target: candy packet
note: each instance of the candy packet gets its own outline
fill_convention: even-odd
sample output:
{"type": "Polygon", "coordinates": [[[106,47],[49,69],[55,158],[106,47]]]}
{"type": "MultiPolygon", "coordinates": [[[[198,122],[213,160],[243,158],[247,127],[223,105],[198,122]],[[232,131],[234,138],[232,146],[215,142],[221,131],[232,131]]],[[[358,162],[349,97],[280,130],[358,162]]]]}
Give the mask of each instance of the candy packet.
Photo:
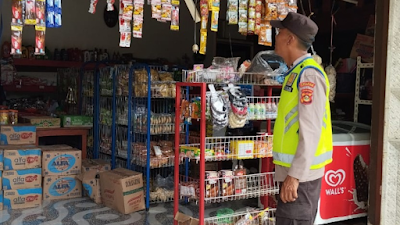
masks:
{"type": "Polygon", "coordinates": [[[46,4],[45,0],[36,0],[36,24],[45,24],[46,22],[46,16],[45,12],[46,4]]]}
{"type": "Polygon", "coordinates": [[[115,2],[115,0],[107,0],[107,11],[114,11],[114,5],[113,5],[115,2]]]}
{"type": "Polygon", "coordinates": [[[130,47],[131,43],[131,32],[121,32],[120,35],[120,42],[119,46],[122,47],[130,47]]]}
{"type": "Polygon", "coordinates": [[[248,16],[248,0],[239,0],[239,24],[238,22],[239,28],[239,33],[246,34],[247,34],[248,16]]]}
{"type": "Polygon", "coordinates": [[[163,4],[162,7],[161,20],[164,21],[171,21],[172,5],[170,4],[163,4]]]}
{"type": "Polygon", "coordinates": [[[46,27],[51,28],[53,28],[55,24],[54,23],[54,0],[47,0],[46,3],[46,27]]]}
{"type": "Polygon", "coordinates": [[[61,0],[54,0],[54,27],[61,27],[62,23],[62,7],[61,0]]]}
{"type": "Polygon", "coordinates": [[[131,32],[131,20],[126,20],[121,17],[119,19],[119,32],[131,32]]]}
{"type": "Polygon", "coordinates": [[[23,29],[22,25],[15,25],[11,24],[11,55],[18,55],[22,54],[22,50],[21,52],[22,46],[22,33],[23,29]]]}
{"type": "Polygon", "coordinates": [[[219,11],[212,11],[211,22],[211,31],[217,32],[218,30],[218,23],[219,15],[219,11]]]}
{"type": "Polygon", "coordinates": [[[162,9],[161,2],[160,0],[152,0],[152,6],[151,4],[152,12],[152,18],[156,19],[160,19],[161,17],[161,13],[162,9]]]}
{"type": "Polygon", "coordinates": [[[176,31],[180,30],[179,29],[179,6],[175,5],[173,5],[172,8],[172,14],[171,25],[170,29],[176,31]]]}
{"type": "Polygon", "coordinates": [[[36,3],[35,5],[36,1],[34,0],[26,0],[26,4],[25,19],[25,25],[35,25],[36,23],[36,9],[35,11],[36,3]]]}
{"type": "Polygon", "coordinates": [[[126,20],[132,20],[133,14],[133,1],[131,0],[121,0],[122,12],[122,17],[126,20]]]}
{"type": "Polygon", "coordinates": [[[200,2],[200,6],[201,22],[201,30],[203,31],[207,31],[208,17],[209,15],[208,4],[207,0],[201,0],[200,2]]]}
{"type": "Polygon", "coordinates": [[[205,55],[206,53],[207,37],[207,31],[201,31],[200,34],[201,32],[200,37],[200,46],[199,53],[205,55]]]}
{"type": "Polygon", "coordinates": [[[257,36],[259,33],[261,28],[262,16],[262,0],[256,0],[255,15],[256,16],[255,19],[255,30],[254,32],[257,36]]]}
{"type": "Polygon", "coordinates": [[[232,25],[233,24],[238,24],[238,0],[228,0],[227,3],[227,18],[228,24],[232,25]]]}
{"type": "Polygon", "coordinates": [[[24,20],[23,16],[24,12],[24,1],[20,0],[12,0],[12,18],[11,22],[14,24],[18,24],[23,25],[24,20]]]}
{"type": "Polygon", "coordinates": [[[134,18],[133,31],[133,37],[136,38],[142,38],[143,19],[142,17],[136,17],[134,18]]]}
{"type": "Polygon", "coordinates": [[[90,4],[88,12],[92,14],[95,14],[98,1],[99,0],[90,0],[90,4]]]}
{"type": "Polygon", "coordinates": [[[268,46],[272,46],[272,26],[271,26],[269,21],[264,21],[261,25],[261,29],[259,35],[259,39],[258,44],[261,45],[268,46]]]}
{"type": "Polygon", "coordinates": [[[35,25],[36,36],[35,43],[36,44],[35,49],[35,55],[45,55],[45,35],[46,27],[43,25],[45,24],[35,25]]]}

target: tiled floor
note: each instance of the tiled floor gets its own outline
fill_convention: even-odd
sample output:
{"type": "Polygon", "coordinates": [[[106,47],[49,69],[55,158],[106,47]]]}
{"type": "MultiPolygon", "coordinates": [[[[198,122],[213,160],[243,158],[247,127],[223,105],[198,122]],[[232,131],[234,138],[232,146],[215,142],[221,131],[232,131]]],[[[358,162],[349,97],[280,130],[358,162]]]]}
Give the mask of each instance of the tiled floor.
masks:
{"type": "MultiPolygon", "coordinates": [[[[128,215],[124,215],[106,207],[94,203],[90,200],[85,198],[78,199],[74,199],[52,202],[44,202],[42,207],[38,208],[19,210],[6,210],[0,211],[0,224],[3,225],[87,225],[101,225],[105,224],[110,225],[173,225],[173,203],[153,205],[149,213],[143,212],[135,213],[128,215]]],[[[206,208],[208,209],[205,211],[206,217],[215,216],[216,211],[223,206],[219,205],[214,205],[206,208]]],[[[347,221],[343,223],[336,223],[333,225],[366,225],[365,219],[359,219],[355,221],[347,221]]],[[[181,211],[189,215],[194,216],[193,212],[197,212],[197,207],[190,206],[180,207],[181,211]]],[[[236,211],[251,205],[247,201],[240,204],[230,205],[229,207],[236,211]]]]}

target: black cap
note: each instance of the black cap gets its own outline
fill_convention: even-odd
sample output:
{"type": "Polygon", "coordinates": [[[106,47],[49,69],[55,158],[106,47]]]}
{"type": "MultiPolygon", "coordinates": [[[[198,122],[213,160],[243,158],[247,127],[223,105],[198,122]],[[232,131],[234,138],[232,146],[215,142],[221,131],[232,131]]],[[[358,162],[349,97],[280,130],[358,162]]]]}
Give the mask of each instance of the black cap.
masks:
{"type": "Polygon", "coordinates": [[[301,14],[297,13],[289,12],[285,19],[281,21],[279,20],[275,20],[271,21],[271,25],[274,27],[279,28],[285,28],[295,35],[300,39],[305,42],[310,43],[314,42],[315,38],[316,35],[318,31],[318,27],[314,21],[313,21],[309,18],[301,14]]]}

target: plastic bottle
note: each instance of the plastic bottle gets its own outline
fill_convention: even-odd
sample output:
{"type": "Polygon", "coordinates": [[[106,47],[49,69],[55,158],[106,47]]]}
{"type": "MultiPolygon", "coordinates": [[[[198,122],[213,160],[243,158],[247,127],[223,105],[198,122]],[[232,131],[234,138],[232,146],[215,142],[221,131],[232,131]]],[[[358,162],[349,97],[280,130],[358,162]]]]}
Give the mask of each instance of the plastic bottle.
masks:
{"type": "Polygon", "coordinates": [[[271,113],[272,109],[271,101],[270,103],[269,101],[266,105],[266,119],[271,119],[272,117],[271,113]]]}
{"type": "Polygon", "coordinates": [[[254,103],[249,103],[248,110],[248,119],[250,120],[254,120],[255,118],[255,107],[254,103]]]}

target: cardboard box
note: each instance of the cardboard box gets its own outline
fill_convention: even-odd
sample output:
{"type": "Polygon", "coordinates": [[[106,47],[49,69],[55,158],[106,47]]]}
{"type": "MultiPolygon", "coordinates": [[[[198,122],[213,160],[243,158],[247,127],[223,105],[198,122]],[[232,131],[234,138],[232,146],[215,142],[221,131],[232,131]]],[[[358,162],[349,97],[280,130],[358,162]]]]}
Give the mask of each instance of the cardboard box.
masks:
{"type": "Polygon", "coordinates": [[[37,127],[44,128],[58,128],[61,126],[61,122],[60,118],[56,118],[47,116],[24,116],[23,119],[24,123],[28,123],[37,127]]]}
{"type": "Polygon", "coordinates": [[[83,195],[88,197],[94,201],[95,203],[100,204],[102,203],[101,199],[100,184],[100,179],[96,178],[96,177],[98,173],[96,170],[90,170],[77,176],[78,179],[82,182],[83,190],[83,195]]]}
{"type": "Polygon", "coordinates": [[[48,151],[65,150],[69,150],[74,148],[68,145],[59,144],[61,145],[59,145],[40,145],[39,148],[43,150],[41,151],[48,151]]]}
{"type": "Polygon", "coordinates": [[[2,180],[3,174],[2,176],[2,171],[0,171],[0,194],[3,186],[2,185],[2,180]]]}
{"type": "Polygon", "coordinates": [[[14,146],[1,146],[0,149],[4,149],[4,170],[18,170],[36,168],[40,168],[42,159],[41,158],[41,149],[35,146],[28,146],[16,145],[14,146]]]}
{"type": "Polygon", "coordinates": [[[199,224],[199,220],[184,214],[179,212],[177,212],[177,214],[175,216],[175,220],[179,222],[177,223],[180,225],[197,225],[199,224]]]}
{"type": "Polygon", "coordinates": [[[20,189],[28,189],[41,187],[42,179],[41,172],[41,168],[34,168],[36,169],[16,170],[4,171],[3,174],[2,180],[2,184],[3,190],[20,189]]]}
{"type": "Polygon", "coordinates": [[[31,189],[9,190],[5,190],[4,193],[4,200],[3,198],[4,204],[4,208],[7,209],[20,209],[36,207],[40,206],[42,203],[42,188],[33,188],[35,189],[31,189]]]}
{"type": "Polygon", "coordinates": [[[65,115],[61,116],[61,122],[63,127],[93,127],[93,117],[88,116],[76,115],[65,115]]]}
{"type": "Polygon", "coordinates": [[[98,172],[106,171],[111,170],[111,166],[110,163],[104,160],[98,159],[86,159],[82,161],[82,173],[94,170],[98,172]]]}
{"type": "Polygon", "coordinates": [[[102,203],[106,206],[117,210],[122,213],[127,214],[145,209],[144,197],[143,182],[143,174],[122,168],[117,168],[117,169],[100,173],[100,177],[101,195],[102,203]]]}
{"type": "Polygon", "coordinates": [[[0,143],[3,145],[23,145],[36,144],[36,127],[31,125],[26,125],[21,124],[17,125],[4,125],[0,126],[0,143]]]}
{"type": "Polygon", "coordinates": [[[81,154],[82,154],[81,150],[75,149],[71,149],[69,150],[59,150],[55,151],[45,150],[43,152],[42,162],[42,166],[43,176],[56,175],[76,175],[81,173],[81,154]]]}
{"type": "Polygon", "coordinates": [[[70,175],[72,176],[45,176],[43,182],[43,200],[50,200],[65,199],[78,198],[82,196],[82,185],[81,181],[77,179],[75,175],[70,175]]]}
{"type": "Polygon", "coordinates": [[[357,36],[352,49],[351,53],[350,58],[356,59],[358,57],[356,56],[361,56],[362,60],[363,61],[369,63],[373,63],[374,57],[374,37],[372,37],[360,34],[357,34],[357,36]]]}

